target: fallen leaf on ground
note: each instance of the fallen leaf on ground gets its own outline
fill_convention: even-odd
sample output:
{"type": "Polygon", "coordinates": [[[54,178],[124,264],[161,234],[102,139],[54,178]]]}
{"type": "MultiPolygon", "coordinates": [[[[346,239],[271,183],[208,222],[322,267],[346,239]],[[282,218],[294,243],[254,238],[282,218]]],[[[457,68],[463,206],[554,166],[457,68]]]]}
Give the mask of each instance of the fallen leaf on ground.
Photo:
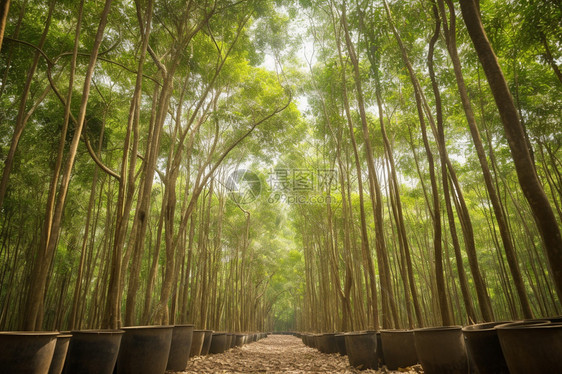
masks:
{"type": "Polygon", "coordinates": [[[358,374],[407,373],[415,374],[424,373],[419,365],[410,368],[406,371],[391,371],[384,368],[377,370],[358,370],[350,366],[347,357],[336,354],[324,354],[315,349],[305,346],[299,338],[288,335],[271,335],[266,338],[256,342],[233,348],[224,353],[197,357],[190,359],[186,371],[180,372],[167,372],[168,374],[193,373],[222,373],[226,374],[245,373],[287,373],[291,374],[324,373],[358,374]]]}

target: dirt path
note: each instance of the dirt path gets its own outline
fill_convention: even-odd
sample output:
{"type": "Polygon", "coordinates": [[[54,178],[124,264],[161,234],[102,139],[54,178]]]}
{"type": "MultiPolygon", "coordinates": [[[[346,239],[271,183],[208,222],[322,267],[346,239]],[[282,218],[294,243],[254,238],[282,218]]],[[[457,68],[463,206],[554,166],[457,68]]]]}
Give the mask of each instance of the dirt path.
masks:
{"type": "MultiPolygon", "coordinates": [[[[186,371],[181,373],[289,373],[294,374],[299,373],[362,373],[366,374],[381,373],[394,373],[393,371],[381,370],[377,371],[371,370],[359,371],[350,366],[346,357],[338,354],[324,354],[314,349],[307,347],[297,337],[282,335],[272,335],[257,342],[245,345],[240,348],[236,347],[224,353],[195,358],[190,360],[186,371]]],[[[418,373],[413,369],[410,373],[418,373]]]]}

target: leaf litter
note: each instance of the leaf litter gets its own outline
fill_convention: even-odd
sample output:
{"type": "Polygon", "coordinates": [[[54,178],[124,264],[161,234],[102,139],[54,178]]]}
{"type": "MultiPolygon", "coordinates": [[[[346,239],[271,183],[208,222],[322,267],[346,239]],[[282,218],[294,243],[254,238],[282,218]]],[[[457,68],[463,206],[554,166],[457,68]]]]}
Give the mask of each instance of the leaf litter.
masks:
{"type": "Polygon", "coordinates": [[[185,372],[167,372],[168,374],[193,373],[221,373],[225,374],[244,373],[282,373],[295,374],[318,373],[349,373],[378,374],[403,373],[419,374],[424,372],[419,365],[394,371],[388,370],[384,367],[378,370],[358,370],[349,365],[347,357],[339,354],[324,354],[315,349],[305,346],[299,338],[288,335],[271,335],[266,338],[254,343],[247,344],[242,347],[235,347],[222,354],[216,354],[191,358],[185,372]]]}

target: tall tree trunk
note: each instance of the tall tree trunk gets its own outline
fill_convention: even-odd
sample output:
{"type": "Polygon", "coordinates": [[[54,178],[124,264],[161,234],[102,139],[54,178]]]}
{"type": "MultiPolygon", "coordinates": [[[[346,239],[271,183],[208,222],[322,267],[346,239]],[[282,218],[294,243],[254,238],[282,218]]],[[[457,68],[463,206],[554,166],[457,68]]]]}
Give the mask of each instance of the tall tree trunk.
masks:
{"type": "MultiPolygon", "coordinates": [[[[373,30],[369,28],[366,32],[370,45],[368,49],[368,54],[371,64],[371,70],[375,78],[375,93],[379,115],[379,121],[386,155],[388,160],[390,172],[390,188],[393,202],[392,206],[395,212],[395,216],[401,252],[405,259],[407,274],[402,276],[408,279],[409,288],[418,326],[423,326],[424,324],[416,287],[411,257],[411,251],[408,237],[404,221],[400,190],[392,148],[386,131],[386,127],[384,117],[384,110],[383,106],[379,71],[380,63],[380,58],[375,36],[373,30]]],[[[405,301],[409,304],[409,299],[405,301]]]]}
{"type": "Polygon", "coordinates": [[[562,238],[558,224],[550,203],[538,178],[525,137],[524,131],[506,81],[494,51],[488,39],[480,18],[479,10],[475,0],[460,0],[461,10],[465,24],[485,73],[497,106],[504,128],[520,184],[523,192],[532,209],[534,218],[543,239],[557,290],[558,297],[562,300],[562,238]]]}
{"type": "MultiPolygon", "coordinates": [[[[35,74],[39,61],[42,56],[41,51],[45,44],[51,23],[51,18],[57,1],[51,0],[45,22],[45,26],[29,69],[21,96],[20,101],[9,150],[4,161],[4,166],[0,183],[0,209],[3,205],[5,195],[8,187],[9,179],[19,141],[27,123],[28,117],[26,114],[27,101],[35,74]]],[[[10,5],[8,0],[5,4],[0,4],[0,9],[10,5]]],[[[6,7],[4,17],[8,16],[6,7]]],[[[3,36],[0,40],[0,44],[3,40],[3,36]]],[[[80,30],[78,24],[77,30],[80,30]]],[[[6,85],[4,81],[3,86],[6,85]]],[[[1,32],[4,33],[2,28],[1,32]]]]}
{"type": "MultiPolygon", "coordinates": [[[[89,236],[92,217],[96,194],[95,192],[97,187],[99,175],[99,169],[96,168],[93,175],[87,211],[84,231],[80,253],[80,259],[74,287],[74,291],[71,310],[70,312],[69,329],[73,330],[77,328],[78,315],[81,304],[81,291],[83,282],[85,262],[87,255],[87,245],[89,236]]],[[[101,151],[105,127],[105,120],[99,138],[98,155],[101,151]]]]}
{"type": "Polygon", "coordinates": [[[442,255],[442,248],[441,237],[442,239],[439,195],[435,172],[435,167],[434,160],[427,135],[426,126],[422,104],[422,98],[421,87],[418,82],[409,59],[406,49],[395,26],[387,1],[384,0],[384,5],[391,29],[398,43],[401,53],[403,61],[406,66],[413,85],[418,115],[424,146],[428,160],[432,194],[432,215],[434,236],[433,239],[433,244],[435,260],[435,272],[440,312],[443,325],[450,325],[452,322],[452,316],[450,311],[446,293],[442,255]]]}
{"type": "MultiPolygon", "coordinates": [[[[358,148],[354,131],[350,108],[345,85],[346,80],[345,73],[345,66],[339,41],[337,41],[338,51],[343,84],[342,83],[343,95],[343,99],[346,117],[349,130],[349,135],[351,140],[356,170],[359,196],[360,216],[361,250],[365,266],[369,276],[369,284],[366,285],[370,291],[372,305],[368,311],[373,317],[373,328],[379,331],[379,321],[376,282],[373,260],[370,251],[369,241],[366,220],[366,216],[364,204],[364,197],[363,180],[360,161],[358,148]]],[[[336,22],[334,18],[333,23],[335,31],[336,29],[336,22]]],[[[385,304],[383,301],[383,308],[385,304]]]]}
{"type": "Polygon", "coordinates": [[[445,142],[444,138],[442,104],[439,88],[435,75],[433,58],[435,45],[438,39],[441,26],[441,22],[436,4],[433,2],[433,12],[436,23],[434,33],[430,41],[427,60],[428,70],[435,99],[435,104],[438,133],[437,135],[441,162],[442,185],[451,237],[457,264],[457,269],[462,296],[465,307],[469,320],[474,322],[478,320],[473,307],[460,250],[459,240],[457,235],[450,197],[446,159],[444,150],[445,142]]]}
{"type": "Polygon", "coordinates": [[[375,243],[381,286],[381,298],[383,305],[387,304],[385,309],[389,309],[390,313],[384,313],[383,318],[383,328],[393,328],[398,322],[398,315],[392,290],[392,281],[390,275],[390,268],[384,233],[383,203],[381,190],[374,164],[373,151],[371,146],[362,88],[358,58],[350,36],[347,23],[346,8],[344,2],[341,19],[343,26],[345,40],[354,73],[354,78],[356,89],[357,102],[361,121],[361,127],[364,141],[369,180],[369,191],[374,215],[375,235],[375,243]]]}
{"type": "MultiPolygon", "coordinates": [[[[507,260],[520,301],[523,314],[525,318],[532,318],[532,313],[518,263],[515,250],[502,205],[493,182],[493,178],[488,163],[480,135],[462,74],[460,61],[456,47],[454,10],[452,10],[452,3],[448,0],[448,4],[450,8],[450,27],[446,35],[447,46],[453,65],[458,88],[461,100],[478,157],[483,173],[485,183],[498,225],[507,260]]],[[[445,17],[443,4],[440,4],[442,16],[445,17]]]]}
{"type": "MultiPolygon", "coordinates": [[[[116,224],[111,261],[111,269],[107,294],[107,303],[105,307],[103,326],[110,328],[118,328],[120,324],[120,306],[122,263],[123,265],[122,251],[125,241],[135,188],[135,176],[139,137],[140,106],[142,92],[143,68],[146,57],[151,27],[153,0],[148,0],[144,22],[140,8],[137,2],[137,17],[142,35],[141,46],[135,88],[129,109],[126,135],[124,140],[118,196],[116,224]]],[[[155,87],[155,96],[157,89],[155,87]]],[[[153,100],[153,109],[155,102],[153,100]]]]}
{"type": "Polygon", "coordinates": [[[26,331],[41,328],[42,316],[40,312],[42,307],[48,273],[59,237],[66,196],[70,182],[73,167],[84,125],[93,74],[107,21],[112,0],[106,0],[104,8],[101,15],[84,82],[81,104],[76,122],[75,132],[70,145],[58,192],[58,196],[56,204],[50,215],[50,219],[46,220],[42,241],[38,251],[32,284],[27,302],[23,327],[26,331]]]}
{"type": "Polygon", "coordinates": [[[8,15],[10,6],[10,0],[0,0],[0,50],[1,52],[3,38],[8,15]]]}

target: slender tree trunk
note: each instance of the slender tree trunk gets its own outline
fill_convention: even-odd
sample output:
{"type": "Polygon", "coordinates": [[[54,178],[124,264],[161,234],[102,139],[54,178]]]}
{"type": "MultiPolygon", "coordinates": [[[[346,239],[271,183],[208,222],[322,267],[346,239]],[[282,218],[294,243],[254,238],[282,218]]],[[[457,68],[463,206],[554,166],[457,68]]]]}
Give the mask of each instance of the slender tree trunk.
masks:
{"type": "MultiPolygon", "coordinates": [[[[478,157],[483,173],[485,183],[493,208],[498,224],[503,245],[508,263],[520,301],[523,313],[526,318],[532,318],[532,314],[524,284],[520,271],[512,239],[507,224],[503,208],[496,189],[493,184],[493,178],[491,174],[485,152],[470,101],[468,95],[462,74],[460,61],[457,51],[454,30],[455,23],[452,8],[452,4],[448,4],[451,7],[450,16],[451,23],[449,31],[446,33],[448,50],[453,64],[459,92],[473,141],[475,145],[478,157]]],[[[441,4],[441,11],[444,15],[444,8],[441,4]]]]}
{"type": "MultiPolygon", "coordinates": [[[[364,192],[358,147],[356,142],[351,112],[344,82],[343,86],[343,97],[344,105],[354,157],[357,176],[357,180],[359,193],[360,219],[361,249],[364,263],[369,276],[369,283],[367,286],[370,291],[372,304],[368,312],[373,316],[373,328],[379,331],[379,323],[378,308],[376,284],[376,280],[373,262],[369,247],[369,241],[366,220],[366,216],[364,204],[364,192]]],[[[340,67],[342,74],[342,80],[346,83],[345,74],[345,67],[339,42],[337,42],[340,63],[340,67]]],[[[333,20],[335,30],[335,19],[334,22],[333,20]]]]}
{"type": "Polygon", "coordinates": [[[540,40],[545,50],[545,58],[551,67],[556,76],[561,84],[562,84],[562,73],[559,68],[556,61],[552,55],[552,53],[546,37],[542,31],[539,31],[539,34],[540,40]]]}
{"type": "Polygon", "coordinates": [[[107,21],[112,0],[106,0],[104,8],[100,17],[100,21],[91,54],[84,82],[82,98],[73,138],[71,142],[60,184],[58,191],[58,198],[51,215],[52,219],[51,224],[47,220],[44,233],[42,236],[42,241],[36,261],[37,268],[34,272],[34,276],[26,307],[23,329],[28,330],[33,330],[41,327],[42,317],[40,310],[42,306],[48,272],[57,244],[60,231],[66,196],[68,189],[78,147],[85,121],[86,112],[93,74],[107,21]]]}
{"type": "Polygon", "coordinates": [[[386,308],[390,310],[390,314],[384,313],[383,320],[383,328],[392,328],[398,321],[398,315],[392,290],[392,281],[390,275],[390,268],[384,233],[384,226],[382,193],[380,187],[374,164],[373,151],[371,146],[363,95],[358,59],[350,37],[347,24],[346,9],[344,4],[341,17],[344,31],[345,40],[353,69],[357,100],[361,122],[362,133],[364,140],[369,179],[369,189],[374,216],[375,232],[375,242],[378,264],[381,286],[381,298],[383,305],[388,304],[386,308]]]}
{"type": "MultiPolygon", "coordinates": [[[[92,182],[86,217],[84,233],[80,253],[80,259],[74,287],[73,301],[70,313],[69,327],[70,331],[76,329],[79,309],[81,302],[81,291],[83,282],[85,262],[87,255],[87,246],[91,223],[96,194],[95,192],[97,187],[99,170],[100,169],[96,168],[92,180],[92,182]]],[[[98,154],[100,153],[102,147],[105,124],[104,120],[104,126],[102,129],[99,139],[98,154]]]]}
{"type": "MultiPolygon", "coordinates": [[[[401,253],[404,257],[407,271],[407,276],[403,275],[403,277],[408,279],[409,288],[418,326],[424,326],[423,317],[418,299],[411,257],[411,251],[404,221],[400,190],[392,148],[386,130],[382,100],[379,69],[380,61],[378,49],[376,45],[375,36],[370,28],[366,33],[371,44],[368,55],[371,63],[371,70],[375,78],[375,93],[379,115],[379,120],[383,142],[389,165],[390,177],[390,188],[393,202],[392,206],[395,212],[395,217],[397,228],[401,253]]],[[[405,301],[409,304],[409,299],[405,301]]]]}
{"type": "Polygon", "coordinates": [[[1,51],[4,33],[10,6],[10,0],[0,0],[0,49],[1,51]]]}
{"type": "Polygon", "coordinates": [[[438,188],[435,173],[435,169],[434,160],[427,135],[426,126],[422,105],[421,89],[414,72],[405,48],[394,24],[388,3],[384,0],[384,5],[391,29],[397,41],[401,51],[403,61],[407,68],[414,87],[414,92],[420,125],[424,146],[428,160],[432,194],[432,213],[434,237],[433,242],[435,261],[435,267],[436,281],[440,311],[443,325],[450,325],[452,321],[451,313],[449,309],[446,292],[442,256],[442,245],[441,241],[442,235],[441,229],[440,206],[438,188]]]}
{"type": "Polygon", "coordinates": [[[435,99],[435,103],[438,132],[438,143],[440,152],[442,179],[442,185],[452,242],[456,259],[459,281],[465,307],[469,319],[473,322],[478,320],[472,304],[471,298],[462,259],[458,237],[456,231],[455,223],[450,198],[446,158],[444,150],[445,141],[444,138],[442,106],[441,96],[435,75],[433,58],[435,45],[438,39],[441,26],[438,10],[435,2],[432,7],[436,23],[435,30],[430,42],[427,60],[429,74],[435,99]]]}
{"type": "MultiPolygon", "coordinates": [[[[44,47],[51,24],[51,18],[57,1],[51,0],[45,22],[45,26],[31,64],[29,69],[21,96],[19,106],[9,150],[4,161],[4,166],[0,183],[0,208],[2,207],[5,195],[8,187],[9,179],[19,141],[26,125],[28,117],[26,115],[27,100],[30,92],[33,80],[39,61],[42,56],[39,51],[44,47]]],[[[9,0],[3,0],[6,2],[0,5],[0,12],[6,10],[5,14],[0,14],[4,19],[4,23],[8,12],[9,0]]],[[[3,39],[3,35],[0,40],[0,44],[3,39]]],[[[3,27],[0,31],[3,34],[3,27]]]]}
{"type": "Polygon", "coordinates": [[[504,128],[520,184],[523,192],[532,209],[534,218],[543,239],[557,289],[558,298],[562,299],[562,238],[558,224],[550,203],[538,178],[527,144],[522,126],[507,83],[492,47],[487,37],[481,21],[478,7],[475,0],[460,0],[461,10],[465,24],[485,73],[497,106],[504,128]]]}

